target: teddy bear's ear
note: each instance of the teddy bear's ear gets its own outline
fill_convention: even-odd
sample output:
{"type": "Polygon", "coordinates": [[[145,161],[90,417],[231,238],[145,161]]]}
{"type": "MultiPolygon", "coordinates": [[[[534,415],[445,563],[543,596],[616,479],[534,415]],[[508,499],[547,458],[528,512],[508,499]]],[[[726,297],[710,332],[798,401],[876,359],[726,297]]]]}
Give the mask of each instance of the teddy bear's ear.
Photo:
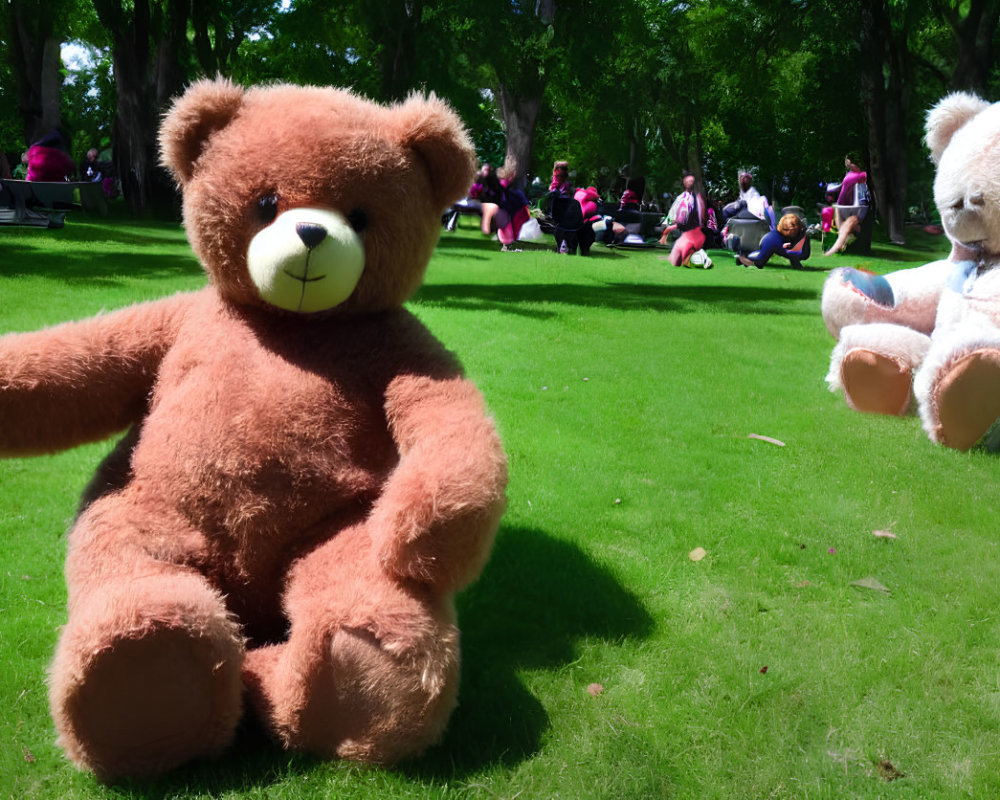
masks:
{"type": "Polygon", "coordinates": [[[244,98],[244,90],[227,79],[220,78],[215,80],[202,80],[195,83],[180,97],[176,100],[166,115],[161,126],[159,137],[162,164],[170,170],[179,184],[183,186],[192,176],[196,162],[211,135],[229,124],[241,106],[244,98]]]}
{"type": "Polygon", "coordinates": [[[412,94],[406,101],[388,110],[390,121],[403,145],[412,148],[428,167],[436,205],[441,211],[466,194],[473,181],[476,166],[475,151],[462,121],[449,105],[432,93],[427,98],[412,94]]]}
{"type": "Polygon", "coordinates": [[[976,95],[963,92],[957,92],[948,95],[941,100],[929,111],[927,116],[925,141],[931,152],[931,157],[935,165],[939,162],[941,155],[956,132],[974,117],[991,105],[976,95]]]}

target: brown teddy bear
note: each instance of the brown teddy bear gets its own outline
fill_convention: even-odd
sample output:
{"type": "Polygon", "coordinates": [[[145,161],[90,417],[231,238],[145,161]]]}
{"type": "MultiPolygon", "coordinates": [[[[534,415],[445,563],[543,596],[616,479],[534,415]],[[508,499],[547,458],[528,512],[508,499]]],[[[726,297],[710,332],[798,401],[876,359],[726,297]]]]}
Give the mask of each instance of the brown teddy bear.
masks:
{"type": "Polygon", "coordinates": [[[283,746],[328,756],[385,763],[417,753],[439,737],[455,704],[460,662],[452,596],[482,570],[505,504],[506,458],[480,395],[457,361],[402,305],[418,286],[439,235],[441,214],[472,183],[474,153],[458,116],[432,95],[384,108],[342,90],[281,85],[247,90],[220,80],[199,82],[174,104],[161,129],[163,160],[182,188],[186,231],[211,280],[212,287],[37,332],[0,338],[0,453],[21,455],[64,449],[129,429],[89,485],[67,544],[68,617],[50,670],[50,703],[61,745],[73,761],[106,779],[158,773],[227,747],[248,701],[283,746]]]}

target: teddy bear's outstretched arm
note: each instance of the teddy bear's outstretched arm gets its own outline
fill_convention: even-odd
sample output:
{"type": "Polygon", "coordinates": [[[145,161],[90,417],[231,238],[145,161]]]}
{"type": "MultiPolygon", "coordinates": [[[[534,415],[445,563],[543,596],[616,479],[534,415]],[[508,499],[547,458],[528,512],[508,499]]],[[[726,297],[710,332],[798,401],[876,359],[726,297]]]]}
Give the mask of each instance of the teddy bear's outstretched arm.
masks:
{"type": "Polygon", "coordinates": [[[901,270],[885,275],[878,275],[848,267],[834,269],[824,283],[822,298],[822,315],[827,328],[833,337],[839,339],[843,327],[856,324],[889,323],[905,326],[924,334],[929,334],[934,328],[937,305],[947,280],[956,265],[951,259],[932,262],[920,267],[901,270]]]}
{"type": "Polygon", "coordinates": [[[505,506],[506,460],[495,426],[487,414],[481,394],[471,382],[460,376],[444,379],[422,375],[402,374],[388,385],[386,400],[387,417],[401,457],[369,517],[382,566],[395,575],[417,579],[443,590],[459,589],[477,576],[486,559],[505,506]]]}
{"type": "Polygon", "coordinates": [[[184,294],[160,301],[137,305],[79,322],[69,322],[36,332],[10,334],[0,338],[0,455],[11,456],[51,452],[102,439],[122,430],[142,416],[160,362],[172,340],[187,303],[184,294]]]}

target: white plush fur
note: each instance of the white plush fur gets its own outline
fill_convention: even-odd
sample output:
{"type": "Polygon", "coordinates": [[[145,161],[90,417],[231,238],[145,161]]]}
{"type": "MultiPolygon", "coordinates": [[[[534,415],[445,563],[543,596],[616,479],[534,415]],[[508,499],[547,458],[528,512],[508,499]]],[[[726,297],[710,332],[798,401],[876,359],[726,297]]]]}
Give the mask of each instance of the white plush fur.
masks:
{"type": "Polygon", "coordinates": [[[936,388],[945,374],[965,357],[977,351],[986,350],[1000,351],[1000,329],[971,325],[963,325],[937,335],[914,379],[914,394],[917,401],[921,420],[925,431],[932,440],[938,441],[937,431],[939,419],[936,388]]]}
{"type": "Polygon", "coordinates": [[[832,354],[830,367],[826,380],[831,391],[843,390],[841,375],[841,366],[844,356],[852,350],[858,349],[867,350],[897,361],[907,366],[914,371],[920,366],[931,345],[931,338],[926,335],[905,326],[887,323],[849,325],[842,329],[840,338],[832,354]]]}
{"type": "MultiPolygon", "coordinates": [[[[822,306],[824,320],[833,337],[840,339],[833,352],[827,380],[832,390],[843,390],[842,367],[846,354],[860,348],[909,367],[914,375],[913,394],[924,428],[933,440],[963,448],[980,433],[975,425],[968,425],[953,438],[950,434],[960,427],[955,410],[966,408],[958,394],[996,385],[996,367],[986,366],[987,373],[962,372],[970,354],[987,352],[986,364],[1000,364],[1000,309],[1000,103],[992,105],[969,93],[955,93],[944,98],[928,113],[925,139],[937,168],[934,190],[943,225],[953,244],[951,258],[883,276],[893,290],[893,305],[877,303],[845,280],[846,270],[834,270],[824,286],[822,306]],[[939,413],[947,406],[951,416],[939,413]],[[953,380],[962,373],[964,380],[953,380]]],[[[991,401],[977,407],[989,409],[979,416],[992,416],[991,401]]],[[[990,399],[992,390],[980,396],[990,399]]],[[[855,405],[844,392],[849,405],[855,405]]]]}
{"type": "Polygon", "coordinates": [[[843,267],[833,270],[824,285],[822,296],[822,316],[832,336],[839,338],[843,327],[855,324],[889,322],[910,327],[927,334],[933,330],[938,302],[947,276],[955,266],[950,260],[940,260],[916,268],[898,271],[885,276],[892,289],[896,304],[889,307],[873,302],[844,279],[846,271],[843,267]]]}
{"type": "Polygon", "coordinates": [[[945,97],[929,111],[927,116],[925,141],[931,152],[931,157],[934,163],[938,163],[943,152],[950,142],[956,131],[989,106],[987,102],[970,93],[956,92],[945,97]]]}

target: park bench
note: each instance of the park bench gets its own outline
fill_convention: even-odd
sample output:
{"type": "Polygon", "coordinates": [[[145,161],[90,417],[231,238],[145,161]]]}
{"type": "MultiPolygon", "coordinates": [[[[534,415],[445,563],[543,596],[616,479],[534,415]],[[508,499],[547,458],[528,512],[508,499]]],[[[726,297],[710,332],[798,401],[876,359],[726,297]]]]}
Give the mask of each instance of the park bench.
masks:
{"type": "Polygon", "coordinates": [[[107,199],[100,183],[82,182],[45,182],[3,179],[1,183],[14,200],[10,209],[0,209],[0,223],[18,225],[35,225],[43,227],[62,227],[66,212],[84,210],[104,217],[108,211],[107,199]]]}

